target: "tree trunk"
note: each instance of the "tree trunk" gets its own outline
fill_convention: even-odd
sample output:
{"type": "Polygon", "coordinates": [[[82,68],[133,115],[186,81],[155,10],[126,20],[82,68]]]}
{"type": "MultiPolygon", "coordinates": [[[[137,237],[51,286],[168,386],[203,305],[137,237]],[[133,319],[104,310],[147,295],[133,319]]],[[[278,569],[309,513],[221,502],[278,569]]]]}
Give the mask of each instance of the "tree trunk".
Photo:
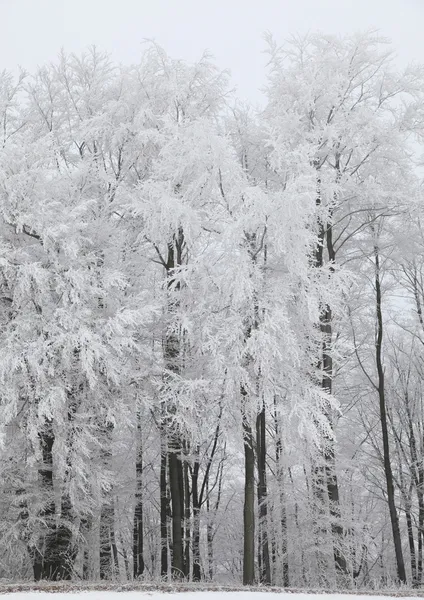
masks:
{"type": "Polygon", "coordinates": [[[420,478],[419,488],[417,490],[419,512],[418,515],[418,529],[417,540],[418,544],[417,569],[417,584],[422,584],[423,564],[423,545],[424,523],[424,497],[423,493],[424,485],[424,478],[420,478]]]}
{"type": "Polygon", "coordinates": [[[206,499],[207,521],[207,546],[208,568],[208,576],[210,581],[213,581],[215,568],[214,563],[213,538],[213,529],[211,513],[210,506],[209,483],[209,477],[206,480],[206,499]]]}
{"type": "Polygon", "coordinates": [[[212,524],[208,520],[207,527],[207,544],[208,566],[208,570],[209,580],[213,582],[215,570],[214,559],[213,536],[213,531],[212,524]]]}
{"type": "MultiPolygon", "coordinates": [[[[424,523],[424,499],[423,495],[424,485],[424,467],[422,458],[418,454],[418,446],[414,429],[414,419],[412,414],[408,392],[406,390],[405,397],[405,406],[408,423],[408,436],[411,460],[411,472],[412,480],[415,486],[418,503],[417,552],[415,559],[416,567],[414,581],[415,585],[420,585],[422,578],[423,552],[423,544],[422,535],[424,523]]],[[[419,309],[420,319],[422,320],[421,304],[417,296],[417,306],[419,309]]],[[[418,294],[415,281],[414,289],[416,294],[418,294]]]]}
{"type": "Polygon", "coordinates": [[[40,435],[43,463],[39,471],[41,487],[46,498],[45,506],[41,515],[46,524],[45,530],[39,540],[37,548],[31,548],[30,553],[33,563],[34,579],[39,580],[43,579],[52,580],[71,580],[73,573],[73,565],[76,555],[76,551],[72,538],[72,533],[70,526],[72,519],[70,499],[66,494],[62,497],[60,521],[58,524],[57,519],[54,495],[53,474],[53,448],[55,439],[53,431],[53,425],[51,421],[46,421],[44,430],[40,435]]]}
{"type": "Polygon", "coordinates": [[[182,450],[179,438],[174,433],[169,441],[169,452],[168,456],[169,470],[169,477],[171,497],[172,523],[172,577],[176,579],[181,579],[184,575],[183,529],[183,508],[181,492],[183,486],[182,477],[181,454],[182,450]]]}
{"type": "MultiPolygon", "coordinates": [[[[413,466],[412,473],[415,481],[418,504],[418,527],[417,540],[418,544],[417,561],[417,584],[422,584],[423,564],[423,547],[424,525],[424,472],[423,451],[423,439],[421,434],[421,442],[420,447],[421,457],[419,461],[418,456],[418,447],[413,426],[414,423],[412,417],[408,397],[405,398],[408,419],[411,456],[413,466]]],[[[418,280],[416,267],[415,266],[412,279],[413,290],[418,318],[424,332],[424,319],[422,305],[422,287],[418,280]]],[[[422,432],[422,421],[421,424],[420,422],[422,432]]]]}
{"type": "MultiPolygon", "coordinates": [[[[244,504],[243,518],[244,526],[244,542],[243,565],[243,585],[253,585],[255,578],[254,558],[255,554],[255,481],[254,472],[255,464],[254,449],[253,445],[254,441],[252,429],[245,414],[243,414],[243,439],[245,463],[245,481],[244,504]]],[[[246,395],[244,388],[242,388],[242,395],[246,395]]]]}
{"type": "Polygon", "coordinates": [[[38,471],[41,489],[45,498],[44,507],[40,514],[45,524],[37,545],[29,547],[29,552],[33,565],[34,579],[38,581],[43,579],[48,580],[70,580],[73,575],[73,567],[77,552],[72,533],[73,513],[69,496],[64,492],[61,499],[60,515],[56,514],[56,509],[53,476],[53,448],[55,440],[52,420],[46,420],[43,431],[39,435],[42,452],[42,465],[38,471]]]}
{"type": "Polygon", "coordinates": [[[87,515],[82,519],[81,524],[81,533],[84,541],[83,552],[82,579],[85,581],[92,579],[94,575],[93,571],[92,546],[90,538],[92,533],[92,519],[91,515],[87,515]]]}
{"type": "Polygon", "coordinates": [[[417,586],[417,563],[416,556],[414,539],[413,526],[412,516],[409,503],[405,508],[405,512],[407,527],[408,537],[408,541],[410,554],[412,581],[413,586],[417,586]]]}
{"type": "MultiPolygon", "coordinates": [[[[334,436],[325,438],[325,445],[323,456],[325,475],[324,479],[328,497],[333,545],[334,562],[337,575],[341,575],[343,587],[347,585],[349,572],[346,559],[343,553],[344,532],[341,522],[340,502],[335,460],[334,436]]],[[[322,389],[331,396],[332,392],[333,367],[332,350],[332,311],[330,306],[326,305],[323,309],[320,316],[320,328],[322,336],[322,344],[321,365],[323,374],[321,384],[322,389]]],[[[331,274],[334,270],[336,254],[333,242],[332,211],[330,212],[328,221],[319,222],[318,241],[315,256],[315,266],[321,268],[324,264],[324,243],[326,246],[331,274]]],[[[315,165],[318,173],[317,184],[317,196],[316,203],[319,208],[322,204],[321,195],[321,181],[319,173],[319,164],[315,165]]],[[[333,428],[333,417],[329,411],[326,415],[332,430],[333,428]]],[[[339,158],[336,157],[335,167],[339,178],[340,174],[339,158]]]]}
{"type": "Polygon", "coordinates": [[[137,436],[136,473],[136,483],[135,504],[133,524],[133,577],[136,579],[142,576],[144,571],[144,561],[143,516],[143,499],[142,494],[143,472],[143,449],[142,447],[140,413],[137,416],[137,436]]]}
{"type": "Polygon", "coordinates": [[[386,406],[384,370],[382,360],[383,328],[382,305],[381,283],[380,278],[380,261],[379,250],[376,244],[374,245],[375,273],[376,311],[377,326],[376,330],[375,355],[378,378],[378,383],[377,387],[379,399],[380,419],[383,443],[383,458],[388,502],[397,568],[397,575],[400,582],[406,584],[406,577],[399,523],[395,500],[395,490],[391,463],[388,430],[388,423],[386,406]]]}
{"type": "Polygon", "coordinates": [[[191,534],[190,526],[191,522],[190,490],[188,471],[188,464],[186,460],[184,460],[183,469],[183,480],[184,490],[183,494],[184,502],[184,576],[188,579],[190,576],[190,556],[191,534]]]}
{"type": "MultiPolygon", "coordinates": [[[[341,515],[338,482],[336,473],[335,450],[334,435],[331,439],[327,439],[326,447],[324,453],[326,474],[327,492],[328,493],[333,543],[334,560],[336,568],[336,574],[342,576],[343,587],[348,585],[348,578],[349,572],[346,559],[343,552],[344,531],[341,522],[341,515]]],[[[330,306],[326,306],[322,314],[321,327],[321,331],[323,335],[323,357],[322,361],[323,371],[322,387],[330,396],[332,393],[333,366],[332,353],[332,338],[333,334],[332,325],[332,311],[330,306]]],[[[328,224],[326,228],[326,236],[328,259],[330,263],[331,272],[333,272],[336,258],[333,242],[333,232],[332,225],[328,224]]],[[[333,430],[333,416],[329,413],[327,417],[331,427],[333,430]]]]}
{"type": "MultiPolygon", "coordinates": [[[[166,417],[166,425],[168,429],[168,458],[169,482],[171,499],[172,521],[172,541],[171,574],[173,578],[180,579],[184,576],[185,571],[184,560],[183,533],[185,504],[184,506],[184,483],[182,463],[183,446],[176,417],[177,407],[173,401],[168,401],[165,407],[166,417]]],[[[181,226],[173,239],[168,245],[167,261],[164,265],[167,273],[167,284],[169,293],[168,308],[170,315],[174,315],[179,305],[178,291],[180,290],[180,283],[175,280],[175,272],[182,264],[182,254],[185,242],[181,226]],[[177,292],[177,297],[172,300],[172,294],[177,292]]],[[[175,322],[166,333],[164,343],[164,354],[165,366],[168,371],[177,375],[181,374],[181,345],[179,333],[175,328],[175,322]]]]}
{"type": "Polygon", "coordinates": [[[167,489],[167,451],[165,434],[162,426],[161,431],[161,454],[160,477],[160,529],[161,551],[161,577],[167,577],[168,573],[168,533],[167,520],[169,511],[167,489]]]}
{"type": "Polygon", "coordinates": [[[192,538],[193,542],[192,549],[193,558],[192,577],[193,581],[201,581],[200,548],[200,504],[199,497],[198,480],[200,465],[197,459],[193,466],[191,476],[192,493],[193,515],[193,533],[192,538]]]}
{"type": "Polygon", "coordinates": [[[258,474],[258,484],[257,489],[259,513],[258,524],[259,536],[258,534],[259,543],[258,562],[260,566],[259,571],[260,583],[267,585],[271,585],[271,571],[269,547],[268,536],[267,493],[266,470],[266,418],[265,407],[263,403],[262,409],[257,416],[256,431],[257,458],[258,474]]]}

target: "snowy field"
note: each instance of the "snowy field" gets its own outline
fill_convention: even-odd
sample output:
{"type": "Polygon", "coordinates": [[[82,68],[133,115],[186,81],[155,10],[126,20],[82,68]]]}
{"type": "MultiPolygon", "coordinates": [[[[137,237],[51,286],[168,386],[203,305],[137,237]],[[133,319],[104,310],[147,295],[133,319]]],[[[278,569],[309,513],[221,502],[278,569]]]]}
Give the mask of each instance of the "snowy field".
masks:
{"type": "MultiPolygon", "coordinates": [[[[350,597],[356,600],[380,600],[384,598],[393,598],[397,596],[385,596],[330,594],[293,593],[256,591],[186,591],[172,593],[173,600],[220,600],[258,600],[275,600],[289,597],[292,600],[345,600],[350,597]]],[[[55,592],[55,600],[170,600],[170,593],[158,591],[134,591],[128,592],[106,591],[78,591],[65,593],[55,592]]],[[[28,591],[1,594],[14,600],[51,600],[52,596],[50,592],[28,591]]],[[[405,599],[412,600],[418,596],[401,596],[405,599]]]]}

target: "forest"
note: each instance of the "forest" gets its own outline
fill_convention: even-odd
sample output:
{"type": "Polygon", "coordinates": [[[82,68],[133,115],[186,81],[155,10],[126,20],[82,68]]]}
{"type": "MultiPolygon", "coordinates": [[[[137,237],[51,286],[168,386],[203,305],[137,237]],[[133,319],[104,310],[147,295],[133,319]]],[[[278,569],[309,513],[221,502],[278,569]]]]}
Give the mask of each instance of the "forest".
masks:
{"type": "Polygon", "coordinates": [[[34,73],[0,73],[0,579],[4,581],[47,580],[182,581],[270,585],[313,589],[368,588],[423,585],[424,505],[424,203],[422,144],[424,140],[424,65],[400,68],[390,42],[373,31],[342,37],[314,34],[295,36],[282,45],[266,35],[267,75],[263,106],[251,106],[237,99],[229,73],[220,71],[206,52],[195,65],[171,58],[156,42],[146,42],[138,65],[119,65],[94,46],[81,55],[62,53],[34,73]]]}

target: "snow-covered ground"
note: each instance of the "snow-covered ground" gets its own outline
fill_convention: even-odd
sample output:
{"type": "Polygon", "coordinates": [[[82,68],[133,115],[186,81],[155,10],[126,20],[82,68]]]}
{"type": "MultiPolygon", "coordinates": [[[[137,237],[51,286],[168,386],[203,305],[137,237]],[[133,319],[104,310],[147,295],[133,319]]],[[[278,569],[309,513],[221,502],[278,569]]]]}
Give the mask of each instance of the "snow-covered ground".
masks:
{"type": "MultiPolygon", "coordinates": [[[[54,593],[54,600],[185,600],[275,600],[279,599],[294,600],[378,600],[394,598],[389,596],[351,595],[347,596],[342,594],[327,594],[277,593],[257,591],[191,591],[171,593],[151,591],[134,591],[128,592],[106,591],[91,591],[62,592],[54,593]]],[[[53,600],[51,593],[33,591],[1,594],[13,600],[53,600]]],[[[403,596],[403,600],[416,600],[417,597],[412,596],[403,596]]]]}

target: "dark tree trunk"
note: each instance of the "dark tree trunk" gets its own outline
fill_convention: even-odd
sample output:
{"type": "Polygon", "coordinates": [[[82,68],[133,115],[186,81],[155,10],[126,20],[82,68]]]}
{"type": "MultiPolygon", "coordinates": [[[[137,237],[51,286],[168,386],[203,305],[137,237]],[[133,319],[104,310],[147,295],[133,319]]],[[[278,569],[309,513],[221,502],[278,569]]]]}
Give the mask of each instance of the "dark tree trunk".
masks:
{"type": "Polygon", "coordinates": [[[174,434],[169,441],[169,452],[168,456],[169,470],[169,477],[171,497],[172,523],[172,577],[176,579],[181,579],[184,575],[183,527],[183,499],[181,492],[183,487],[182,474],[181,454],[182,450],[179,438],[174,434]]]}
{"type": "MultiPolygon", "coordinates": [[[[422,458],[418,461],[418,446],[414,431],[413,422],[409,404],[408,397],[405,397],[409,427],[409,436],[412,464],[414,465],[412,472],[415,481],[416,491],[418,502],[418,524],[417,543],[418,547],[417,558],[417,584],[422,584],[423,564],[423,547],[424,525],[424,463],[422,458]]],[[[412,277],[413,290],[417,313],[421,327],[424,332],[424,319],[422,305],[422,288],[418,280],[417,272],[415,267],[412,277]]],[[[423,454],[423,440],[421,436],[421,458],[423,454]]],[[[422,421],[421,423],[421,432],[422,430],[422,421]]]]}
{"type": "Polygon", "coordinates": [[[161,550],[161,576],[165,578],[168,574],[168,531],[167,522],[169,510],[167,488],[167,451],[165,435],[162,427],[161,434],[161,454],[160,477],[160,528],[161,550]]]}
{"type": "MultiPolygon", "coordinates": [[[[326,496],[330,503],[329,492],[326,483],[326,450],[319,450],[317,456],[311,457],[311,489],[313,501],[313,519],[314,539],[319,582],[320,587],[328,587],[328,566],[325,540],[328,536],[326,496]]],[[[331,324],[328,319],[331,314],[328,306],[324,306],[321,311],[319,326],[322,338],[317,367],[322,370],[322,380],[317,382],[326,392],[331,392],[331,385],[332,365],[328,335],[331,334],[331,324]]],[[[328,225],[319,218],[317,244],[315,249],[314,262],[316,268],[322,268],[324,264],[324,247],[326,232],[328,225]]],[[[321,186],[320,167],[316,163],[317,173],[317,189],[316,205],[319,210],[322,204],[321,199],[321,186]]],[[[324,442],[331,444],[333,440],[324,440],[324,442]]]]}
{"type": "MultiPolygon", "coordinates": [[[[422,579],[423,555],[423,541],[422,537],[424,522],[424,467],[422,458],[418,454],[418,446],[414,428],[414,420],[411,411],[410,400],[407,391],[405,394],[405,406],[408,423],[408,436],[412,468],[411,469],[412,480],[414,482],[418,503],[417,554],[415,558],[415,562],[416,566],[414,582],[417,586],[421,583],[422,579]]],[[[416,299],[417,305],[417,309],[422,321],[422,315],[421,304],[417,295],[416,299]]],[[[414,289],[416,294],[418,294],[415,281],[414,289]]]]}
{"type": "Polygon", "coordinates": [[[29,554],[32,562],[34,578],[35,581],[39,581],[43,579],[43,557],[40,551],[35,547],[29,547],[29,554]]]}
{"type": "MultiPolygon", "coordinates": [[[[336,572],[343,577],[343,584],[347,586],[349,571],[343,551],[344,532],[341,522],[341,515],[338,482],[336,472],[334,437],[326,441],[327,442],[324,454],[325,462],[327,490],[329,501],[331,524],[336,572]]],[[[321,328],[323,336],[323,373],[322,387],[328,394],[332,394],[333,365],[332,354],[332,338],[333,334],[332,325],[332,311],[330,306],[327,306],[322,315],[321,328]]],[[[328,224],[326,230],[327,251],[331,272],[333,272],[335,263],[336,256],[333,241],[333,232],[332,225],[328,224]]],[[[332,429],[333,427],[333,419],[330,413],[327,416],[332,429]]]]}
{"type": "MultiPolygon", "coordinates": [[[[410,465],[411,479],[408,488],[405,481],[403,469],[403,459],[406,455],[403,448],[403,441],[398,434],[396,424],[388,411],[389,421],[391,425],[392,431],[396,444],[395,451],[398,461],[398,486],[402,499],[404,507],[410,556],[412,584],[415,588],[417,584],[417,559],[415,546],[413,522],[412,509],[413,511],[412,498],[413,489],[416,479],[415,465],[410,465]]],[[[405,406],[408,415],[408,399],[406,393],[405,398],[405,406]]],[[[412,439],[409,437],[410,446],[412,439]]],[[[414,450],[410,448],[412,455],[414,450]]]]}
{"type": "MultiPolygon", "coordinates": [[[[326,437],[323,459],[325,474],[323,478],[327,491],[329,503],[334,560],[337,574],[342,576],[343,586],[347,585],[347,578],[349,571],[343,551],[344,532],[341,522],[340,500],[335,460],[334,436],[326,437]]],[[[321,382],[322,389],[330,395],[332,394],[333,365],[332,352],[332,311],[330,306],[326,305],[321,312],[320,321],[320,328],[322,336],[322,352],[320,362],[323,374],[321,382]]],[[[330,272],[334,271],[336,253],[333,241],[333,228],[331,222],[332,214],[330,213],[328,222],[319,222],[318,242],[315,254],[315,266],[320,269],[324,264],[324,243],[326,246],[330,267],[330,272]]],[[[318,173],[316,206],[321,207],[321,182],[318,165],[316,165],[318,173]]],[[[333,417],[329,411],[326,416],[332,429],[333,427],[333,417]]],[[[336,160],[336,169],[339,177],[340,170],[338,157],[336,160]]]]}
{"type": "Polygon", "coordinates": [[[111,518],[110,507],[103,506],[101,511],[100,522],[100,580],[107,580],[112,578],[112,556],[110,535],[109,522],[111,518]]]}
{"type": "Polygon", "coordinates": [[[207,546],[208,568],[208,576],[210,581],[213,581],[214,575],[214,562],[213,539],[213,529],[211,511],[210,505],[209,484],[209,477],[206,480],[206,499],[207,521],[207,546]]]}
{"type": "MultiPolygon", "coordinates": [[[[285,499],[285,495],[283,489],[284,484],[281,479],[280,488],[281,522],[280,520],[281,533],[282,539],[281,537],[282,544],[281,548],[282,552],[282,573],[283,587],[288,588],[290,584],[289,571],[288,555],[287,522],[286,508],[285,499]]],[[[296,503],[295,512],[295,520],[297,520],[297,505],[296,503]]]]}
{"type": "Polygon", "coordinates": [[[380,275],[380,259],[378,246],[374,245],[375,273],[376,313],[377,322],[375,348],[376,356],[375,354],[378,378],[378,383],[377,387],[379,399],[380,419],[383,443],[383,458],[387,492],[387,496],[393,537],[397,568],[397,575],[400,582],[406,584],[406,577],[398,515],[395,500],[395,490],[390,455],[390,451],[388,431],[388,423],[386,406],[384,369],[382,360],[383,330],[382,303],[382,299],[380,275]]]}
{"type": "Polygon", "coordinates": [[[73,569],[78,550],[73,538],[72,525],[75,519],[70,498],[68,494],[64,493],[61,500],[61,521],[56,530],[56,552],[60,565],[57,575],[57,580],[71,580],[73,575],[73,569]]]}
{"type": "MultiPolygon", "coordinates": [[[[242,425],[245,467],[244,500],[243,522],[244,526],[243,571],[243,585],[252,585],[255,579],[255,489],[255,479],[254,474],[255,466],[254,435],[250,421],[248,391],[242,383],[240,387],[242,425]]],[[[257,264],[257,258],[259,250],[257,246],[257,234],[244,232],[246,246],[252,269],[251,277],[257,264]]],[[[257,290],[253,292],[253,320],[248,324],[245,334],[245,342],[247,343],[252,334],[252,330],[257,329],[259,325],[259,308],[257,290]]],[[[259,566],[262,567],[262,562],[264,549],[263,544],[263,532],[260,524],[258,536],[259,540],[259,566]]],[[[260,374],[256,378],[256,396],[260,396],[260,374]]],[[[248,367],[253,358],[246,352],[244,367],[248,367]]],[[[270,569],[269,560],[269,547],[266,539],[267,565],[266,569],[270,569]]],[[[261,494],[266,493],[266,478],[260,489],[261,494]]],[[[266,471],[262,470],[261,477],[265,476],[266,471]]],[[[260,426],[259,435],[263,432],[260,426]]],[[[263,505],[260,510],[264,510],[263,505]]]]}
{"type": "Polygon", "coordinates": [[[423,564],[423,545],[424,523],[424,497],[423,493],[424,487],[424,477],[420,477],[419,487],[417,490],[419,512],[418,517],[418,526],[417,543],[418,547],[417,558],[417,584],[422,584],[423,564]]]}
{"type": "Polygon", "coordinates": [[[143,497],[142,493],[143,475],[143,453],[141,433],[141,417],[139,413],[137,416],[137,434],[138,438],[137,443],[136,466],[136,483],[135,504],[133,524],[133,576],[135,580],[144,574],[144,549],[143,526],[143,497]]]}
{"type": "MultiPolygon", "coordinates": [[[[245,482],[243,519],[244,525],[244,541],[243,564],[243,585],[253,585],[255,578],[254,558],[255,556],[255,483],[254,470],[255,466],[254,445],[254,440],[251,426],[245,414],[243,414],[243,439],[245,463],[245,482]]],[[[247,393],[242,389],[243,397],[247,393]]]]}
{"type": "Polygon", "coordinates": [[[184,501],[184,576],[188,579],[190,575],[190,556],[191,534],[190,524],[191,524],[190,488],[189,481],[189,470],[187,461],[185,460],[183,465],[184,501]]]}
{"type": "Polygon", "coordinates": [[[192,499],[193,511],[193,543],[192,548],[193,560],[192,577],[193,581],[201,581],[200,548],[200,505],[198,483],[200,465],[197,459],[193,466],[191,474],[192,499]]]}
{"type": "Polygon", "coordinates": [[[410,553],[411,569],[413,587],[417,585],[417,564],[414,539],[413,526],[412,516],[409,504],[405,509],[406,522],[407,524],[408,541],[410,553]]]}
{"type": "Polygon", "coordinates": [[[81,531],[84,542],[83,553],[83,580],[87,580],[91,579],[93,575],[92,570],[92,563],[91,556],[90,541],[89,537],[91,532],[92,526],[92,520],[91,516],[86,516],[81,523],[81,531]]]}
{"type": "MultiPolygon", "coordinates": [[[[172,540],[171,567],[171,577],[181,579],[185,575],[184,554],[184,515],[185,511],[184,496],[184,483],[182,457],[183,453],[183,445],[178,424],[176,418],[177,407],[174,402],[168,402],[165,407],[166,417],[166,426],[168,430],[168,457],[169,485],[171,498],[172,540]]],[[[167,284],[169,293],[168,308],[170,315],[175,315],[180,302],[178,296],[180,284],[176,277],[176,271],[182,264],[182,254],[185,243],[183,231],[181,227],[168,245],[167,261],[164,265],[167,275],[167,284]]],[[[177,375],[181,374],[181,344],[179,332],[175,328],[175,323],[171,324],[170,330],[166,332],[164,343],[164,355],[166,370],[177,375]]]]}
{"type": "Polygon", "coordinates": [[[43,464],[39,471],[41,488],[46,497],[46,503],[41,515],[47,525],[36,548],[31,548],[30,553],[33,563],[34,579],[39,580],[43,579],[52,580],[71,580],[73,573],[73,566],[76,555],[76,549],[73,543],[71,525],[73,519],[70,498],[64,493],[61,502],[61,511],[60,520],[58,524],[54,496],[53,473],[53,448],[55,439],[53,431],[53,425],[51,421],[46,421],[44,429],[40,434],[43,464]]]}
{"type": "Polygon", "coordinates": [[[423,460],[421,459],[418,463],[418,479],[416,487],[416,492],[418,500],[418,520],[417,543],[417,564],[416,579],[417,585],[422,584],[423,564],[423,545],[424,523],[424,475],[423,460]]]}
{"type": "Polygon", "coordinates": [[[83,570],[82,579],[87,582],[90,578],[90,562],[89,551],[86,546],[83,551],[83,570]]]}
{"type": "Polygon", "coordinates": [[[268,536],[267,493],[266,470],[266,419],[265,406],[263,405],[261,411],[257,416],[256,431],[257,460],[258,472],[258,483],[257,490],[258,498],[259,516],[258,520],[259,540],[259,575],[261,584],[271,585],[271,571],[269,547],[268,536]]]}

